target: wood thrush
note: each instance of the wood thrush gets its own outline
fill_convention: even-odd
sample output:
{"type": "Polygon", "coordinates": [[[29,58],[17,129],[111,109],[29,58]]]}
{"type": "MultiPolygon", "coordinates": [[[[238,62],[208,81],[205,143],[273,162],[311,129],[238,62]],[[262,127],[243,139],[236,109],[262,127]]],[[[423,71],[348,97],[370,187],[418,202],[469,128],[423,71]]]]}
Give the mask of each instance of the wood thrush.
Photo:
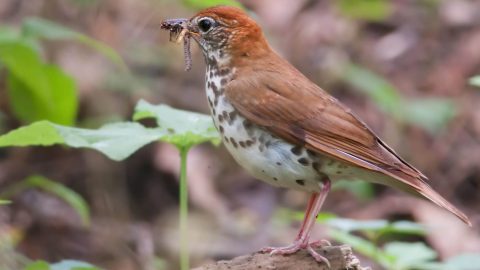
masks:
{"type": "Polygon", "coordinates": [[[308,79],[294,67],[274,52],[267,42],[260,27],[240,9],[220,6],[203,10],[190,19],[178,19],[163,21],[162,28],[169,30],[176,41],[184,40],[188,52],[188,39],[193,38],[201,48],[206,61],[206,94],[212,117],[226,147],[237,162],[255,177],[275,186],[305,191],[312,194],[299,233],[291,246],[263,249],[272,254],[290,254],[305,248],[318,262],[329,262],[313,249],[324,242],[309,242],[309,237],[319,211],[330,189],[331,182],[340,179],[359,178],[372,182],[394,187],[426,199],[451,212],[470,226],[470,221],[465,215],[432,189],[426,182],[427,178],[419,171],[405,161],[381,140],[348,108],[308,79]]]}

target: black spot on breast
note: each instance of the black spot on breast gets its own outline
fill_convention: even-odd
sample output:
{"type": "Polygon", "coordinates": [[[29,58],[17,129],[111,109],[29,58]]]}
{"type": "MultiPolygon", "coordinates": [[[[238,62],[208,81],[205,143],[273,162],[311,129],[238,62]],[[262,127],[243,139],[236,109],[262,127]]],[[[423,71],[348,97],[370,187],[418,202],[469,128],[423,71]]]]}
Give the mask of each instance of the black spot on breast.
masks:
{"type": "Polygon", "coordinates": [[[253,137],[254,140],[248,140],[245,142],[247,147],[249,147],[254,144],[255,137],[254,139],[253,137]]]}
{"type": "Polygon", "coordinates": [[[260,143],[258,148],[260,152],[263,152],[265,149],[264,144],[260,143]]]}
{"type": "Polygon", "coordinates": [[[230,139],[230,140],[232,144],[235,148],[238,148],[238,145],[236,141],[232,136],[230,139]]]}
{"type": "Polygon", "coordinates": [[[230,122],[229,118],[229,114],[225,111],[223,111],[222,114],[224,119],[228,121],[229,122],[230,122]]]}
{"type": "Polygon", "coordinates": [[[244,120],[243,123],[242,123],[245,129],[251,129],[252,127],[252,123],[250,121],[246,120],[244,120]]]}
{"type": "Polygon", "coordinates": [[[317,155],[318,154],[313,151],[308,149],[307,150],[307,155],[310,157],[316,157],[317,155]]]}
{"type": "Polygon", "coordinates": [[[224,136],[224,141],[227,143],[229,143],[229,141],[228,137],[224,136]]]}
{"type": "Polygon", "coordinates": [[[277,181],[279,180],[275,177],[273,177],[273,180],[277,181]]]}
{"type": "Polygon", "coordinates": [[[303,147],[301,146],[296,146],[292,148],[291,147],[291,151],[293,154],[298,156],[302,154],[302,151],[303,147]]]}
{"type": "Polygon", "coordinates": [[[282,165],[281,162],[276,162],[276,165],[281,166],[282,165]]]}
{"type": "Polygon", "coordinates": [[[213,90],[215,95],[218,95],[219,94],[218,89],[215,83],[211,83],[211,86],[210,86],[212,90],[213,90]]]}
{"type": "Polygon", "coordinates": [[[224,129],[222,125],[220,125],[219,128],[219,132],[223,134],[224,133],[224,129]]]}
{"type": "Polygon", "coordinates": [[[304,166],[308,166],[309,164],[309,160],[306,158],[301,158],[297,160],[298,162],[304,166]]]}
{"type": "Polygon", "coordinates": [[[208,97],[208,102],[211,108],[212,106],[213,108],[213,103],[210,97],[208,97]]]}
{"type": "Polygon", "coordinates": [[[246,147],[246,143],[244,141],[240,141],[239,144],[242,148],[245,148],[246,147]]]}
{"type": "Polygon", "coordinates": [[[222,86],[226,84],[227,84],[227,79],[226,78],[222,78],[220,82],[220,83],[222,86]]]}
{"type": "Polygon", "coordinates": [[[219,75],[221,76],[225,76],[229,74],[230,73],[230,69],[228,68],[224,68],[219,70],[219,75]]]}
{"type": "Polygon", "coordinates": [[[219,122],[222,123],[224,119],[222,114],[219,114],[218,117],[219,122]]]}
{"type": "Polygon", "coordinates": [[[298,179],[294,181],[299,185],[304,186],[305,184],[305,180],[298,179]]]}
{"type": "Polygon", "coordinates": [[[263,133],[261,136],[260,134],[259,141],[262,145],[265,141],[265,137],[263,133]]]}
{"type": "Polygon", "coordinates": [[[272,142],[272,141],[269,140],[265,142],[265,147],[268,148],[271,146],[272,142]]]}
{"type": "Polygon", "coordinates": [[[237,115],[237,111],[233,110],[235,111],[231,111],[229,114],[229,124],[232,124],[235,119],[237,115]]]}
{"type": "Polygon", "coordinates": [[[208,60],[208,65],[211,66],[217,66],[217,61],[215,57],[208,57],[207,62],[208,60]]]}

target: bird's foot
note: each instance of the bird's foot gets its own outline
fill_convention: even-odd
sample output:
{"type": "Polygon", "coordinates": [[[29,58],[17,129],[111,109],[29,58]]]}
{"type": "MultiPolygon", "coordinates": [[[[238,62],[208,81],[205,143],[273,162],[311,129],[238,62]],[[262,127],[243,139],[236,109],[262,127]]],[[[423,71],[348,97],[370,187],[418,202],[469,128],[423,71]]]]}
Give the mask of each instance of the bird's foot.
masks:
{"type": "Polygon", "coordinates": [[[313,242],[310,242],[309,245],[315,248],[325,246],[332,246],[331,242],[327,240],[323,239],[322,240],[318,240],[313,242]]]}
{"type": "Polygon", "coordinates": [[[325,263],[330,269],[330,264],[328,259],[318,253],[315,249],[322,246],[331,246],[330,242],[326,240],[315,241],[309,243],[296,240],[293,244],[285,247],[266,247],[261,250],[262,253],[268,253],[271,255],[278,255],[276,254],[284,255],[288,255],[293,254],[297,252],[302,249],[306,249],[309,253],[316,261],[320,263],[325,263]]]}

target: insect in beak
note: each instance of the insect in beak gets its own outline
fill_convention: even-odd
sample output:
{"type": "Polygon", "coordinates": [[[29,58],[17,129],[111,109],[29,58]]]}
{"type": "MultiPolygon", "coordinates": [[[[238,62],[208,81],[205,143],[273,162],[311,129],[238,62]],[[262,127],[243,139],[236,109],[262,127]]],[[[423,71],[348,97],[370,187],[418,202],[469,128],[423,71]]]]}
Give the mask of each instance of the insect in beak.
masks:
{"type": "Polygon", "coordinates": [[[188,19],[168,19],[170,20],[166,20],[161,23],[161,29],[169,30],[170,32],[170,40],[171,42],[180,43],[184,38],[187,32],[189,32],[187,27],[188,19]]]}
{"type": "Polygon", "coordinates": [[[190,38],[192,34],[195,34],[188,29],[188,25],[189,21],[188,19],[170,19],[162,22],[161,25],[161,29],[164,29],[170,31],[170,41],[178,44],[183,41],[184,47],[185,69],[188,72],[191,68],[192,64],[190,46],[190,38]]]}

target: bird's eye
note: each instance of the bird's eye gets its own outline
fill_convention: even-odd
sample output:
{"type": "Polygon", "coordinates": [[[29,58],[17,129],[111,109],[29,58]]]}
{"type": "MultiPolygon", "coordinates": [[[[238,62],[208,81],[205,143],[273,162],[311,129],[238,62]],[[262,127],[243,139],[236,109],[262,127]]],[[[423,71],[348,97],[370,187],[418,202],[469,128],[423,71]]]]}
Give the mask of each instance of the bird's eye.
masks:
{"type": "Polygon", "coordinates": [[[212,19],[208,18],[203,18],[205,19],[201,19],[198,23],[198,26],[201,31],[205,33],[206,32],[207,32],[213,27],[214,23],[214,21],[212,19]]]}

